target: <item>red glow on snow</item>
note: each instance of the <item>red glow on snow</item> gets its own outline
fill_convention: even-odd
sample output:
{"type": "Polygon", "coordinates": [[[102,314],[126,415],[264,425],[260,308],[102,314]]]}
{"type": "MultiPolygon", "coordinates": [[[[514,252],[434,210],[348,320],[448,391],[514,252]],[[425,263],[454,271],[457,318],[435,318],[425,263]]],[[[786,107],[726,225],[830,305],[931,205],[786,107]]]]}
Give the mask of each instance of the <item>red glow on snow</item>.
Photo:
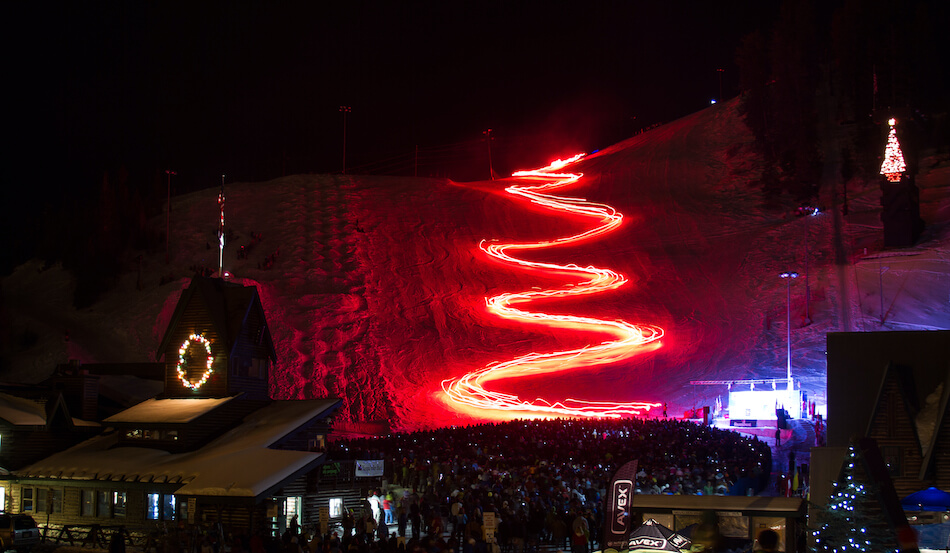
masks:
{"type": "Polygon", "coordinates": [[[623,215],[608,205],[589,202],[584,199],[550,194],[553,190],[567,186],[579,180],[584,175],[559,171],[582,158],[584,153],[565,160],[558,160],[541,169],[516,172],[512,175],[526,183],[509,186],[506,191],[552,211],[591,218],[597,221],[596,226],[578,234],[540,242],[522,243],[480,242],[481,250],[501,262],[547,273],[583,277],[583,281],[556,288],[503,293],[486,299],[488,310],[501,318],[545,326],[608,334],[613,339],[575,349],[544,353],[531,353],[503,362],[496,362],[457,378],[443,380],[442,388],[448,402],[456,410],[484,418],[487,410],[509,414],[505,418],[573,416],[616,418],[641,414],[662,404],[647,402],[599,402],[570,398],[554,401],[541,398],[530,400],[511,394],[488,390],[483,386],[493,381],[548,374],[613,363],[659,347],[664,330],[660,327],[571,315],[558,315],[519,309],[514,305],[525,305],[535,300],[594,294],[618,288],[628,281],[625,276],[609,269],[527,261],[516,256],[517,251],[543,249],[561,245],[574,244],[600,236],[622,225],[623,215]],[[539,180],[542,184],[529,184],[539,180]]]}

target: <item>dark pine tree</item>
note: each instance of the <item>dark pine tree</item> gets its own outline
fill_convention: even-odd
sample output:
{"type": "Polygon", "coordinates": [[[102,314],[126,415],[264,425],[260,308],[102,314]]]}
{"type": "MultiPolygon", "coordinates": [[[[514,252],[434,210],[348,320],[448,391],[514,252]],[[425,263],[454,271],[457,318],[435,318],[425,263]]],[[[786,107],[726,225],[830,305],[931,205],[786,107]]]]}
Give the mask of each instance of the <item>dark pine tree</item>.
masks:
{"type": "Polygon", "coordinates": [[[840,476],[826,505],[818,510],[814,533],[816,552],[889,552],[898,550],[898,544],[895,536],[881,510],[879,498],[875,486],[867,479],[859,449],[852,443],[849,447],[840,476]]]}

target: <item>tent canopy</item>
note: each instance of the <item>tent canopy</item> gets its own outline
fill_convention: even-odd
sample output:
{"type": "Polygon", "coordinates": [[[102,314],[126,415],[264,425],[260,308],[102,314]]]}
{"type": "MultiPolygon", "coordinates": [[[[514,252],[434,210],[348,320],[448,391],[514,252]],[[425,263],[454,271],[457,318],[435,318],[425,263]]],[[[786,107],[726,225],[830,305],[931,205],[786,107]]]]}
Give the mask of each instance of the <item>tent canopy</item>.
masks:
{"type": "Polygon", "coordinates": [[[943,511],[950,510],[950,493],[940,490],[934,486],[911,494],[905,497],[901,502],[902,507],[906,510],[935,511],[943,511]]]}
{"type": "Polygon", "coordinates": [[[679,553],[682,549],[688,549],[690,545],[690,540],[653,520],[648,518],[639,528],[632,532],[629,538],[629,551],[632,553],[637,551],[646,552],[667,551],[679,553]]]}

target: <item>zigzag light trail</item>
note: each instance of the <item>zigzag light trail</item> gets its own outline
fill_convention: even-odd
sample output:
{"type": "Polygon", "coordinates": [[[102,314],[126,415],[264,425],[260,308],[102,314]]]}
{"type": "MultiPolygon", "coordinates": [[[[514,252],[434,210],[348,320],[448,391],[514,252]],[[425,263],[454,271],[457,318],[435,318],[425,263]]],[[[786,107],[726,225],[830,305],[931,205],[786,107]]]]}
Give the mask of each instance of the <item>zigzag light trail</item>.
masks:
{"type": "Polygon", "coordinates": [[[641,414],[661,404],[646,402],[597,402],[571,398],[555,401],[538,398],[530,401],[511,394],[488,390],[483,386],[492,381],[555,373],[590,366],[609,364],[658,347],[665,330],[660,327],[571,315],[557,315],[520,309],[516,305],[523,306],[535,300],[593,294],[618,288],[627,282],[626,277],[609,269],[535,262],[516,257],[515,252],[542,249],[589,240],[612,231],[622,223],[623,215],[608,205],[589,202],[584,199],[552,195],[550,191],[567,186],[579,180],[583,174],[558,172],[567,166],[580,160],[584,153],[565,160],[558,160],[541,169],[515,172],[513,176],[533,183],[541,178],[541,184],[511,185],[505,191],[556,212],[575,214],[596,219],[597,225],[581,233],[552,240],[529,243],[503,243],[482,241],[479,247],[486,253],[501,262],[560,275],[576,275],[587,280],[557,288],[504,293],[486,299],[488,310],[501,318],[554,327],[605,333],[614,339],[576,349],[544,353],[531,353],[503,362],[492,363],[479,370],[441,382],[446,399],[458,410],[484,416],[486,410],[515,412],[510,416],[554,417],[559,416],[616,418],[641,414]]]}

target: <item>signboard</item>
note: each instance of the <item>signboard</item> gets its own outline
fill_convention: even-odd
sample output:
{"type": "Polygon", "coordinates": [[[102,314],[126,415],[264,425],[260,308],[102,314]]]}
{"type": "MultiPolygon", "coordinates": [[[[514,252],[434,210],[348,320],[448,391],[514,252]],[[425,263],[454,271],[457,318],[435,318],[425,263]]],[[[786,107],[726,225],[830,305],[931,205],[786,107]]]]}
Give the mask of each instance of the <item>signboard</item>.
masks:
{"type": "Polygon", "coordinates": [[[355,477],[379,477],[383,476],[384,462],[383,460],[357,460],[355,463],[355,477]]]}
{"type": "Polygon", "coordinates": [[[777,390],[767,390],[731,391],[729,395],[729,418],[737,420],[776,420],[776,408],[781,407],[788,411],[790,418],[800,418],[802,411],[802,390],[796,390],[788,391],[783,389],[777,390]]]}
{"type": "Polygon", "coordinates": [[[483,522],[482,526],[483,534],[483,538],[486,543],[491,544],[495,544],[495,533],[497,530],[497,523],[494,512],[483,512],[483,522]]]}
{"type": "Polygon", "coordinates": [[[324,507],[319,507],[319,521],[322,535],[328,534],[329,526],[329,517],[330,515],[328,506],[324,507]]]}
{"type": "Polygon", "coordinates": [[[623,465],[614,476],[607,494],[607,505],[606,512],[607,518],[605,522],[606,547],[618,550],[624,549],[627,544],[626,539],[631,529],[629,510],[635,490],[634,482],[638,465],[637,459],[623,465]]]}

